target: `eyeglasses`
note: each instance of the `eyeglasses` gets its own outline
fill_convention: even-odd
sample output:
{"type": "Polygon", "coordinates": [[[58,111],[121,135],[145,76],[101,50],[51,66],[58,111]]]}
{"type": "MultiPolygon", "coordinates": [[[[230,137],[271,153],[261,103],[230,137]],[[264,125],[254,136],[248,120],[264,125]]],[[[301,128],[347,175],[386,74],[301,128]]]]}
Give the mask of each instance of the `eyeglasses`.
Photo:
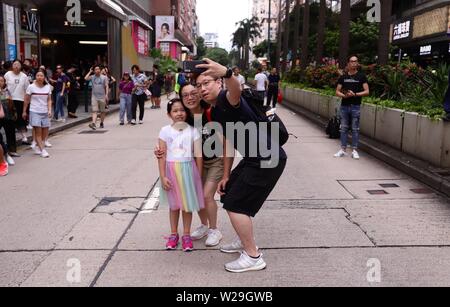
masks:
{"type": "Polygon", "coordinates": [[[193,92],[185,94],[182,95],[183,100],[184,99],[188,99],[189,97],[196,98],[198,97],[199,93],[197,91],[193,91],[193,92]]]}
{"type": "Polygon", "coordinates": [[[211,83],[217,81],[212,79],[210,80],[206,80],[201,83],[197,83],[196,85],[197,89],[201,90],[203,88],[207,88],[211,83]]]}

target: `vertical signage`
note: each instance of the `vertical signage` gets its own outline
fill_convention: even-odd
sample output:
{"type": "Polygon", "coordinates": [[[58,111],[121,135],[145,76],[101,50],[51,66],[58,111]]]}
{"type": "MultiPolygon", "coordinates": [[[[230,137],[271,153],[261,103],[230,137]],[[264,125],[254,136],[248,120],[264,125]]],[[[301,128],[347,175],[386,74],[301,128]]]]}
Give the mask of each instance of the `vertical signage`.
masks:
{"type": "Polygon", "coordinates": [[[6,13],[6,20],[7,38],[8,60],[10,61],[14,61],[17,57],[16,33],[15,26],[15,11],[14,7],[7,5],[4,6],[6,13]]]}
{"type": "Polygon", "coordinates": [[[411,37],[410,36],[411,28],[411,22],[409,21],[404,21],[406,22],[399,23],[394,25],[393,37],[393,41],[394,41],[411,37]]]}
{"type": "Polygon", "coordinates": [[[138,22],[134,21],[133,21],[132,25],[133,35],[133,39],[136,50],[138,54],[142,55],[147,56],[149,52],[149,31],[142,27],[138,22]]]}

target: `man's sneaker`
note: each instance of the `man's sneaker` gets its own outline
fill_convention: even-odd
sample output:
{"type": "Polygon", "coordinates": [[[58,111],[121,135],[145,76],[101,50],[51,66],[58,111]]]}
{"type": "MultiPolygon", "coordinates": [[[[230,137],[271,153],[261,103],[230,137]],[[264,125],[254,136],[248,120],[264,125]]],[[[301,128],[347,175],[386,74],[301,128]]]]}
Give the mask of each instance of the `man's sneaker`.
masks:
{"type": "Polygon", "coordinates": [[[91,130],[96,130],[96,124],[95,123],[91,123],[90,125],[89,123],[89,128],[93,129],[91,130]]]}
{"type": "Polygon", "coordinates": [[[44,158],[49,158],[50,156],[48,152],[44,149],[41,154],[41,157],[44,158]]]}
{"type": "Polygon", "coordinates": [[[357,150],[353,150],[352,154],[352,158],[356,160],[359,160],[360,158],[359,154],[357,150]]]}
{"type": "Polygon", "coordinates": [[[166,250],[173,250],[177,249],[179,241],[179,236],[178,234],[176,235],[171,235],[168,239],[167,243],[166,244],[166,250]]]}
{"type": "Polygon", "coordinates": [[[35,148],[33,150],[35,155],[42,155],[42,153],[41,149],[37,146],[35,146],[35,148]]]}
{"type": "Polygon", "coordinates": [[[52,148],[52,144],[47,140],[46,142],[45,140],[45,147],[50,148],[52,148]]]}
{"type": "Polygon", "coordinates": [[[203,225],[201,225],[193,232],[191,236],[193,240],[200,240],[204,238],[204,237],[208,235],[209,229],[207,226],[203,225]]]}
{"type": "Polygon", "coordinates": [[[124,126],[125,125],[124,122],[120,122],[120,126],[124,126]]]}
{"type": "Polygon", "coordinates": [[[343,150],[341,149],[339,152],[334,155],[335,158],[339,158],[347,156],[347,153],[343,150]]]}
{"type": "Polygon", "coordinates": [[[221,232],[217,229],[210,229],[208,233],[208,237],[205,244],[208,247],[214,247],[218,245],[223,238],[223,236],[221,232]]]}
{"type": "Polygon", "coordinates": [[[23,137],[21,141],[22,143],[22,144],[26,145],[30,145],[32,144],[28,142],[28,138],[27,137],[23,137]]]}
{"type": "Polygon", "coordinates": [[[263,255],[261,253],[259,257],[260,258],[255,259],[247,255],[247,254],[244,250],[241,254],[240,258],[235,261],[229,263],[225,265],[225,269],[230,272],[237,273],[241,273],[251,271],[259,271],[265,269],[267,265],[263,259],[263,255]]]}
{"type": "Polygon", "coordinates": [[[104,129],[104,123],[100,123],[100,128],[103,129],[104,129]]]}
{"type": "Polygon", "coordinates": [[[193,241],[191,237],[187,235],[182,237],[182,247],[184,252],[190,252],[194,250],[193,241]]]}
{"type": "Polygon", "coordinates": [[[131,125],[136,125],[136,120],[133,119],[131,122],[131,125]]]}
{"type": "Polygon", "coordinates": [[[144,123],[143,120],[139,120],[139,124],[142,125],[144,123]]]}
{"type": "Polygon", "coordinates": [[[15,161],[13,159],[8,153],[5,157],[6,157],[6,161],[8,165],[13,166],[15,165],[15,161]]]}
{"type": "Polygon", "coordinates": [[[240,239],[237,239],[231,243],[227,245],[222,246],[220,249],[221,252],[226,253],[230,253],[228,254],[235,253],[241,253],[243,249],[243,247],[242,243],[240,239]]]}
{"type": "Polygon", "coordinates": [[[5,163],[0,164],[0,177],[6,176],[8,173],[8,169],[9,167],[7,162],[3,162],[5,163]]]}

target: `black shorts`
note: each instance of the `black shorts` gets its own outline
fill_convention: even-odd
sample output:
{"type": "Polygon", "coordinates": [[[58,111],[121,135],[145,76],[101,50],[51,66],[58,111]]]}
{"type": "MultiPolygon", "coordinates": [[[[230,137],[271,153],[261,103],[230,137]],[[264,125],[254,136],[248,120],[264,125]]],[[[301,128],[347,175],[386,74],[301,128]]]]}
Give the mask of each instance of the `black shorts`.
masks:
{"type": "Polygon", "coordinates": [[[150,89],[151,93],[152,91],[152,96],[156,98],[160,98],[161,96],[161,87],[158,85],[153,85],[150,89]]]}
{"type": "Polygon", "coordinates": [[[258,213],[269,196],[275,187],[283,172],[286,166],[287,160],[280,160],[278,165],[276,168],[266,169],[260,168],[260,162],[250,162],[243,160],[232,172],[226,188],[225,195],[221,198],[221,202],[224,204],[224,209],[231,212],[242,214],[253,217],[258,213]]]}

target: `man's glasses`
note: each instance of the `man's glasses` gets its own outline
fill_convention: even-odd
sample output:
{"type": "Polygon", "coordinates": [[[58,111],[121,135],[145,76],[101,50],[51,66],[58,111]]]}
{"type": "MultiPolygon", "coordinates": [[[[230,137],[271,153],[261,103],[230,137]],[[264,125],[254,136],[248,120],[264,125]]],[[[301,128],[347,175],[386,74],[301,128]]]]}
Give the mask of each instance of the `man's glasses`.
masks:
{"type": "Polygon", "coordinates": [[[206,80],[204,81],[196,84],[197,89],[207,88],[211,83],[217,81],[215,80],[206,80]]]}

